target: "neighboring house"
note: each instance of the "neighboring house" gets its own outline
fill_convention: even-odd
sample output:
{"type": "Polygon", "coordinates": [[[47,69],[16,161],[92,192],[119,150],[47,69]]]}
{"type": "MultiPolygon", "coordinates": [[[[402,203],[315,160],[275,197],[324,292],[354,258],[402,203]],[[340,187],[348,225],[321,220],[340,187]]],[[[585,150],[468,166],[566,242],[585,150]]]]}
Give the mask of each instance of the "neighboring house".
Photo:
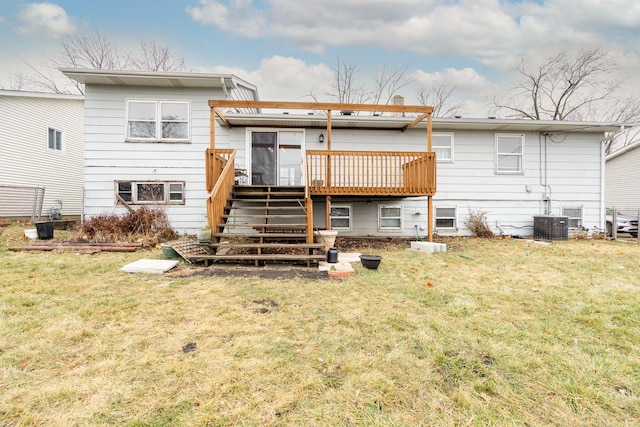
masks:
{"type": "Polygon", "coordinates": [[[42,205],[42,216],[47,217],[51,208],[59,209],[64,217],[80,217],[82,212],[83,184],[84,115],[83,110],[84,98],[80,96],[45,93],[0,90],[0,183],[2,198],[0,202],[0,216],[29,216],[34,203],[32,188],[45,187],[42,205]]]}
{"type": "MultiPolygon", "coordinates": [[[[472,212],[484,212],[489,226],[498,234],[532,236],[534,216],[568,216],[570,227],[603,228],[604,206],[604,172],[603,141],[606,133],[620,129],[617,124],[495,119],[431,118],[431,107],[394,105],[382,106],[257,101],[257,91],[251,84],[229,75],[120,72],[68,69],[62,73],[85,85],[86,158],[85,165],[85,215],[90,216],[105,212],[126,212],[124,205],[164,205],[175,230],[192,234],[206,222],[214,229],[214,240],[229,232],[254,239],[257,232],[271,232],[270,239],[280,238],[280,232],[295,230],[311,245],[313,229],[335,229],[343,236],[395,236],[428,238],[431,230],[439,235],[470,235],[464,222],[472,212]],[[303,215],[275,206],[289,197],[303,215]],[[292,217],[306,217],[302,224],[287,223],[292,217]]],[[[260,245],[267,244],[268,238],[260,234],[260,245]]]]}
{"type": "Polygon", "coordinates": [[[222,74],[172,73],[71,69],[62,69],[63,74],[85,85],[85,201],[84,214],[87,219],[103,213],[126,213],[126,206],[163,206],[177,231],[193,233],[206,223],[205,152],[210,143],[210,113],[208,99],[232,99],[257,100],[257,90],[254,86],[232,75],[222,74]]]}
{"type": "Polygon", "coordinates": [[[605,201],[607,207],[616,208],[626,210],[632,209],[636,210],[640,209],[640,140],[611,154],[606,157],[605,171],[605,201]]]}

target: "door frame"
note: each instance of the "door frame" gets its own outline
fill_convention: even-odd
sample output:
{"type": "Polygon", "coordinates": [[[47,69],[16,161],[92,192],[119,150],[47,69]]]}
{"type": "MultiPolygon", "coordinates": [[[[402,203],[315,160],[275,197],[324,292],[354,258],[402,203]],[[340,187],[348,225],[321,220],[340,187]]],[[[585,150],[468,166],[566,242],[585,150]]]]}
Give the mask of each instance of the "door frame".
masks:
{"type": "MultiPolygon", "coordinates": [[[[245,166],[250,185],[251,185],[252,170],[252,132],[269,132],[277,134],[276,141],[276,149],[280,143],[280,132],[297,132],[301,133],[301,138],[300,142],[301,150],[300,164],[301,172],[301,181],[300,185],[305,185],[304,160],[306,150],[305,146],[306,134],[306,129],[302,128],[269,128],[260,127],[256,128],[245,128],[245,166]]],[[[276,162],[279,162],[279,156],[276,155],[276,162]]],[[[276,173],[276,178],[278,181],[278,173],[276,173]]]]}

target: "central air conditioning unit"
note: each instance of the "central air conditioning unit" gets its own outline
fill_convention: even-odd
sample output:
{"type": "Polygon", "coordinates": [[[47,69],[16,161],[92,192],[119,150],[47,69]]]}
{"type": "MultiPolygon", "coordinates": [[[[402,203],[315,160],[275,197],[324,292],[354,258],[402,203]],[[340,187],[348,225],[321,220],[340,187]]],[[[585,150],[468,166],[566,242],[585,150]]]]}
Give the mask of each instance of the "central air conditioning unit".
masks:
{"type": "Polygon", "coordinates": [[[533,238],[536,240],[547,240],[551,241],[558,240],[568,240],[569,233],[568,230],[569,219],[565,216],[534,216],[534,234],[533,238]]]}

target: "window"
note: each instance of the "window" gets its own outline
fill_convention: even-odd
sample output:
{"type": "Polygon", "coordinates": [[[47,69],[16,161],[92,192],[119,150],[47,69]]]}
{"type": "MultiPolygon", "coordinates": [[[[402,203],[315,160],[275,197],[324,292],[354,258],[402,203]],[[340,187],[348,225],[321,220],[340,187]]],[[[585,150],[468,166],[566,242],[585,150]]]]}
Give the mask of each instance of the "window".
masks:
{"type": "Polygon", "coordinates": [[[379,213],[378,218],[379,226],[379,230],[402,230],[402,206],[379,205],[379,213]]]}
{"type": "Polygon", "coordinates": [[[48,128],[48,148],[53,150],[62,151],[62,145],[63,135],[62,131],[57,130],[53,128],[48,128]]]}
{"type": "Polygon", "coordinates": [[[496,173],[510,173],[514,174],[523,172],[523,159],[524,135],[512,135],[505,134],[501,135],[496,135],[496,173]]]}
{"type": "Polygon", "coordinates": [[[435,207],[435,225],[436,229],[457,229],[457,207],[435,207]]]}
{"type": "Polygon", "coordinates": [[[190,103],[185,101],[128,100],[127,101],[127,134],[126,139],[130,141],[169,142],[185,142],[189,140],[190,103]]]}
{"type": "Polygon", "coordinates": [[[434,133],[432,136],[432,144],[433,150],[436,154],[437,162],[453,162],[453,134],[438,134],[434,133]]]}
{"type": "Polygon", "coordinates": [[[351,215],[352,211],[352,207],[349,205],[331,205],[330,214],[330,218],[331,228],[335,230],[351,230],[352,219],[351,215]]]}
{"type": "Polygon", "coordinates": [[[124,201],[131,204],[184,204],[184,182],[179,182],[143,181],[138,182],[126,181],[118,181],[116,184],[117,195],[124,201]]]}
{"type": "Polygon", "coordinates": [[[562,216],[568,217],[568,228],[577,228],[582,226],[582,207],[562,207],[562,216]]]}

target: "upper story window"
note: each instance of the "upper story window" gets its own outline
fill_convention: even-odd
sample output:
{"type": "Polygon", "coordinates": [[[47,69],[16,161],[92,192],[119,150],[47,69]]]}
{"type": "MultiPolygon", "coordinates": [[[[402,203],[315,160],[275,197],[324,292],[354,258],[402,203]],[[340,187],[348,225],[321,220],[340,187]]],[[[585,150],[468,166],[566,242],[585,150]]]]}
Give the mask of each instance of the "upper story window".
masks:
{"type": "Polygon", "coordinates": [[[137,100],[127,100],[127,120],[126,139],[130,141],[153,142],[188,142],[190,138],[190,103],[186,101],[137,100]]]}
{"type": "Polygon", "coordinates": [[[496,134],[496,173],[505,174],[519,174],[523,172],[524,135],[520,134],[496,134]]]}
{"type": "Polygon", "coordinates": [[[63,147],[63,132],[59,130],[52,128],[48,128],[48,148],[53,150],[62,151],[63,147]]]}
{"type": "Polygon", "coordinates": [[[453,162],[453,134],[447,133],[434,133],[432,136],[432,144],[433,150],[436,154],[436,158],[438,162],[453,162]]]}

